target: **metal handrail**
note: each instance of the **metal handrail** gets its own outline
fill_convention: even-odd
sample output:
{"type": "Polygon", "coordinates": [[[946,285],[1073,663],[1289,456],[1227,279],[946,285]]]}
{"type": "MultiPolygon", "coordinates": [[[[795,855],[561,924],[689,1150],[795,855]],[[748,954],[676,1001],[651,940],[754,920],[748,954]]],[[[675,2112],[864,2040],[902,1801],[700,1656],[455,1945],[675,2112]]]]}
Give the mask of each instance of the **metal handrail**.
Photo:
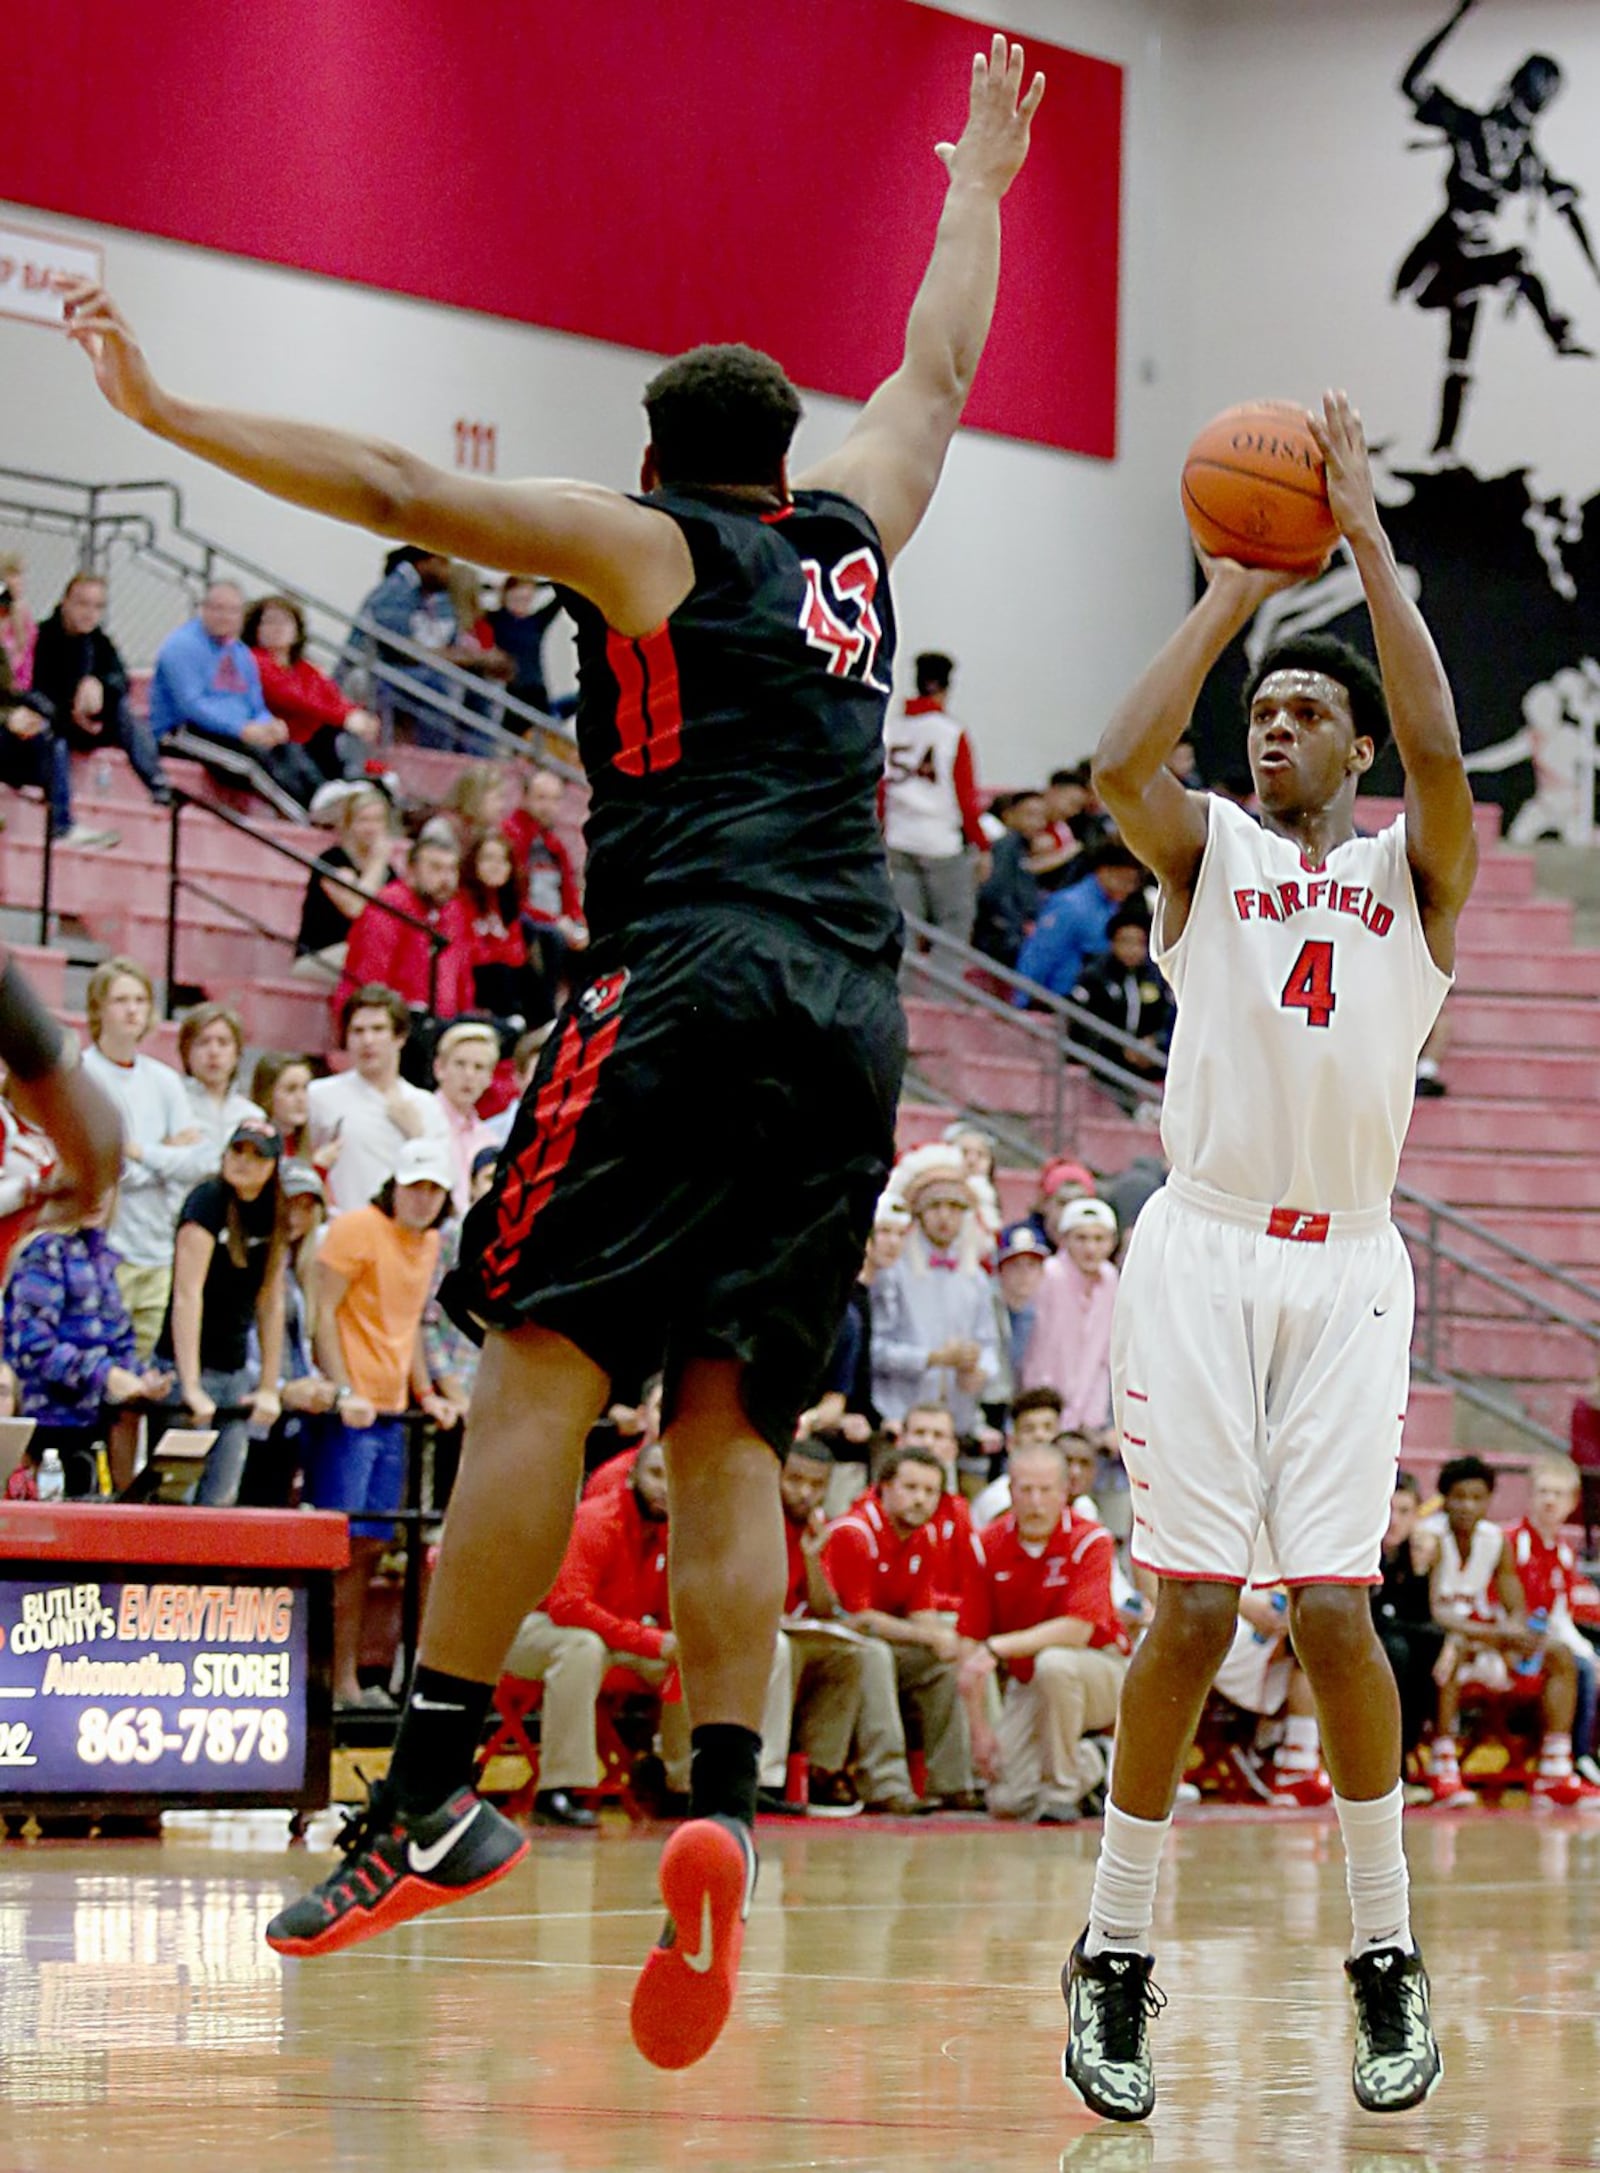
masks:
{"type": "MultiPolygon", "coordinates": [[[[177,949],[177,903],[180,890],[198,896],[269,939],[292,947],[297,938],[264,922],[237,903],[214,892],[181,869],[181,816],[188,806],[205,813],[314,875],[343,882],[349,872],[323,859],[300,852],[244,818],[174,784],[169,831],[168,894],[165,957],[165,1017],[173,1018],[177,949]]],[[[449,947],[450,938],[421,918],[375,893],[366,902],[425,936],[429,945],[429,1012],[437,1009],[437,978],[440,955],[449,947]]]]}

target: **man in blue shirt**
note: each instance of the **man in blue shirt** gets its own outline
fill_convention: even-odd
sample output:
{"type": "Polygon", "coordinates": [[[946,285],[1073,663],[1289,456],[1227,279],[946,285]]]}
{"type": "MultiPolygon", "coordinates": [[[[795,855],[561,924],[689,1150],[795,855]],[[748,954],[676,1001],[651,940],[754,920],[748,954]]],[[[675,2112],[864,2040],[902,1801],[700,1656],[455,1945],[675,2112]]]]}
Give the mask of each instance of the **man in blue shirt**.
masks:
{"type": "MultiPolygon", "coordinates": [[[[1017,958],[1016,972],[1061,996],[1070,997],[1088,959],[1106,951],[1111,919],[1145,882],[1145,871],[1126,846],[1110,841],[1092,848],[1082,857],[1090,864],[1084,878],[1054,896],[1043,911],[1017,958]]],[[[1027,995],[1019,989],[1012,1000],[1020,1007],[1027,1007],[1027,995]]]]}
{"type": "Polygon", "coordinates": [[[262,794],[274,803],[284,793],[298,810],[305,808],[324,778],[306,753],[292,742],[287,724],[267,712],[255,657],[240,637],[244,619],[244,595],[234,583],[219,580],[207,587],[196,617],[173,632],[160,647],[150,688],[149,721],[158,743],[180,728],[230,750],[237,761],[229,766],[261,786],[261,775],[277,790],[262,794]]]}
{"type": "MultiPolygon", "coordinates": [[[[358,618],[386,629],[464,670],[484,663],[484,653],[461,640],[462,630],[449,588],[451,561],[445,555],[406,545],[387,555],[384,577],[359,606],[358,618]]],[[[373,681],[372,700],[379,711],[412,716],[416,745],[476,751],[479,737],[427,700],[430,693],[460,700],[460,683],[376,642],[373,636],[360,630],[353,633],[339,674],[343,682],[353,665],[377,659],[404,670],[405,680],[387,677],[373,681]]]]}

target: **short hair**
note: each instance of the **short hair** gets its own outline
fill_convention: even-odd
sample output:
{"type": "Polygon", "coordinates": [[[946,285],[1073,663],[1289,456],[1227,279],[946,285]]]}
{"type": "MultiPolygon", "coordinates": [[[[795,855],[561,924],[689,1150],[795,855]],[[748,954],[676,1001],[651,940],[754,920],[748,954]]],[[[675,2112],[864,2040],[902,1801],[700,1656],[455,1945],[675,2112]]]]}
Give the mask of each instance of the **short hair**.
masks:
{"type": "Polygon", "coordinates": [[[1558,1478],[1574,1498],[1582,1492],[1582,1479],[1580,1469],[1566,1456],[1552,1452],[1541,1456],[1535,1462],[1533,1476],[1545,1475],[1558,1478]]]}
{"type": "Polygon", "coordinates": [[[339,1021],[341,1043],[347,1042],[352,1018],[357,1011],[366,1008],[381,1009],[387,1013],[394,1027],[397,1039],[403,1041],[410,1031],[411,1015],[405,1000],[394,990],[383,984],[373,982],[364,984],[349,995],[340,1008],[339,1021]]]}
{"type": "Polygon", "coordinates": [[[239,582],[229,577],[218,577],[208,580],[202,593],[202,600],[223,589],[231,592],[243,603],[244,599],[244,590],[239,582]]]}
{"type": "Polygon", "coordinates": [[[799,1436],[790,1443],[785,1452],[784,1462],[793,1456],[823,1466],[831,1466],[833,1461],[832,1451],[827,1443],[811,1435],[799,1436]]]}
{"type": "Polygon", "coordinates": [[[1051,1441],[1032,1441],[1014,1445],[1008,1454],[1013,1465],[1020,1459],[1041,1454],[1051,1455],[1056,1461],[1064,1481],[1067,1477],[1067,1452],[1064,1446],[1064,1441],[1075,1438],[1069,1435],[1059,1435],[1051,1441]]]}
{"type": "Polygon", "coordinates": [[[669,363],[647,383],[642,401],[649,421],[656,473],[663,484],[776,484],[803,410],[798,393],[774,358],[744,344],[699,345],[669,363]]]}
{"type": "Polygon", "coordinates": [[[233,1038],[241,1063],[245,1044],[245,1033],[242,1017],[228,1005],[215,1001],[207,1001],[195,1006],[184,1014],[178,1029],[177,1044],[180,1063],[187,1073],[189,1057],[195,1042],[211,1025],[219,1022],[226,1025],[233,1038]]]}
{"type": "Polygon", "coordinates": [[[1086,760],[1075,765],[1054,770],[1049,775],[1048,786],[1056,788],[1074,785],[1087,790],[1091,783],[1090,763],[1086,760]]]}
{"type": "Polygon", "coordinates": [[[1131,900],[1113,914],[1107,925],[1107,940],[1122,930],[1130,927],[1138,929],[1147,936],[1151,933],[1151,923],[1149,914],[1142,904],[1131,900]]]}
{"type": "Polygon", "coordinates": [[[60,599],[63,603],[81,587],[92,584],[108,590],[109,586],[106,576],[92,568],[81,568],[69,576],[62,590],[60,599]]]}
{"type": "Polygon", "coordinates": [[[414,864],[421,852],[431,849],[446,852],[459,863],[461,856],[461,843],[454,828],[446,817],[435,815],[423,824],[407,848],[407,861],[414,864]]]}
{"type": "Polygon", "coordinates": [[[1086,875],[1115,867],[1131,868],[1142,875],[1145,871],[1144,864],[1132,850],[1117,837],[1108,837],[1087,848],[1081,856],[1081,864],[1086,875]]]}
{"type": "Polygon", "coordinates": [[[1011,1405],[1011,1415],[1013,1423],[1020,1417],[1033,1411],[1047,1409],[1052,1410],[1059,1416],[1065,1405],[1064,1395],[1053,1388],[1043,1384],[1024,1391],[1014,1398],[1011,1405]]]}
{"type": "Polygon", "coordinates": [[[1401,1470],[1397,1474],[1392,1492],[1405,1494],[1415,1501],[1420,1502],[1421,1496],[1421,1486],[1416,1476],[1409,1471],[1401,1470]]]}
{"type": "Polygon", "coordinates": [[[902,1430],[916,1415],[938,1415],[949,1422],[953,1432],[959,1433],[954,1417],[948,1406],[935,1399],[922,1399],[908,1406],[901,1419],[902,1430]]]}
{"type": "Polygon", "coordinates": [[[918,694],[923,695],[948,689],[953,678],[954,660],[943,652],[930,652],[919,653],[914,660],[915,681],[918,694]]]}
{"type": "Polygon", "coordinates": [[[876,1476],[876,1484],[881,1487],[889,1483],[907,1463],[915,1463],[937,1474],[942,1489],[944,1481],[943,1468],[931,1451],[917,1446],[901,1444],[891,1448],[880,1464],[876,1476]]]}
{"type": "Polygon", "coordinates": [[[1492,1494],[1496,1483],[1496,1475],[1491,1466],[1478,1455],[1466,1454],[1446,1462],[1438,1474],[1439,1494],[1447,1496],[1455,1485],[1471,1481],[1482,1481],[1492,1494]]]}
{"type": "Polygon", "coordinates": [[[155,1001],[155,990],[151,976],[137,960],[125,955],[118,955],[102,962],[95,970],[88,981],[85,1002],[87,1022],[92,1040],[98,1038],[103,1018],[104,1006],[113,984],[122,977],[132,978],[142,986],[153,1009],[155,1001]]]}
{"type": "Polygon", "coordinates": [[[1265,679],[1280,671],[1297,670],[1317,673],[1336,682],[1347,694],[1356,736],[1368,738],[1379,751],[1390,741],[1391,725],[1383,681],[1375,665],[1357,649],[1335,636],[1315,631],[1291,636],[1271,646],[1245,684],[1243,696],[1244,719],[1248,725],[1255,699],[1265,679]]]}
{"type": "Polygon", "coordinates": [[[247,610],[242,631],[242,640],[252,648],[260,647],[260,624],[267,609],[278,608],[291,616],[295,626],[295,634],[289,649],[290,665],[296,665],[303,659],[307,638],[307,628],[304,612],[295,600],[283,594],[271,594],[257,600],[247,610]]]}

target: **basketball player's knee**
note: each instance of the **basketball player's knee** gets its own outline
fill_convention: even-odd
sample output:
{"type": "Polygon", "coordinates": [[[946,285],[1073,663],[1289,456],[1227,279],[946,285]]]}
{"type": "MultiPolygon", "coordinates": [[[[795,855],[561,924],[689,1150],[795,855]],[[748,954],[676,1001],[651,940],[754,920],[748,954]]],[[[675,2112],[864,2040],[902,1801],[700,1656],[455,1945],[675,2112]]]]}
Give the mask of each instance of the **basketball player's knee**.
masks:
{"type": "Polygon", "coordinates": [[[1224,1659],[1232,1640],[1238,1612],[1238,1594],[1233,1586],[1213,1582],[1163,1580],[1155,1619],[1164,1659],[1186,1674],[1209,1680],[1224,1659]]]}
{"type": "Polygon", "coordinates": [[[1296,1657],[1314,1683],[1345,1670],[1375,1651],[1382,1657],[1372,1620],[1367,1589],[1363,1586],[1324,1585],[1303,1588],[1290,1595],[1290,1634],[1296,1657]]]}

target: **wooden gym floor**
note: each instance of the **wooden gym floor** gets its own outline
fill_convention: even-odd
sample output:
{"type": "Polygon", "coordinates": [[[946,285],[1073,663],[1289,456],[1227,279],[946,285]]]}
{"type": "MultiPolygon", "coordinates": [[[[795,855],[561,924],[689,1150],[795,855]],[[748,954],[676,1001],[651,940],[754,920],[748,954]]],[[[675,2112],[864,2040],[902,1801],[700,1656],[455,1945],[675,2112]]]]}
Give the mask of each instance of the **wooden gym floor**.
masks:
{"type": "Polygon", "coordinates": [[[1419,2114],[1383,2121],[1359,2113],[1349,2093],[1342,1863],[1333,1819],[1319,1814],[1190,1816],[1166,1864],[1156,1972],[1172,2003],[1155,2029],[1161,2104],[1145,2129],[1095,2124],[1060,2083],[1059,1964],[1085,1913],[1096,1831],[763,1825],[763,1878],[747,1943],[741,2002],[721,2045],[700,2068],[673,2079],[647,2070],[628,2043],[625,2008],[639,1958],[659,1926],[652,1874],[660,1835],[547,1836],[512,1878],[476,1901],[324,1963],[281,1964],[260,1941],[263,1923],[327,1856],[284,1849],[282,1818],[173,1819],[159,1844],[17,1843],[0,1853],[0,2161],[5,2173],[439,2168],[559,2173],[865,2168],[872,2173],[1145,2173],[1145,2168],[1380,2173],[1548,2173],[1600,2164],[1600,1820],[1505,1811],[1412,1817],[1408,1846],[1448,2072],[1440,2094],[1419,2114]]]}

